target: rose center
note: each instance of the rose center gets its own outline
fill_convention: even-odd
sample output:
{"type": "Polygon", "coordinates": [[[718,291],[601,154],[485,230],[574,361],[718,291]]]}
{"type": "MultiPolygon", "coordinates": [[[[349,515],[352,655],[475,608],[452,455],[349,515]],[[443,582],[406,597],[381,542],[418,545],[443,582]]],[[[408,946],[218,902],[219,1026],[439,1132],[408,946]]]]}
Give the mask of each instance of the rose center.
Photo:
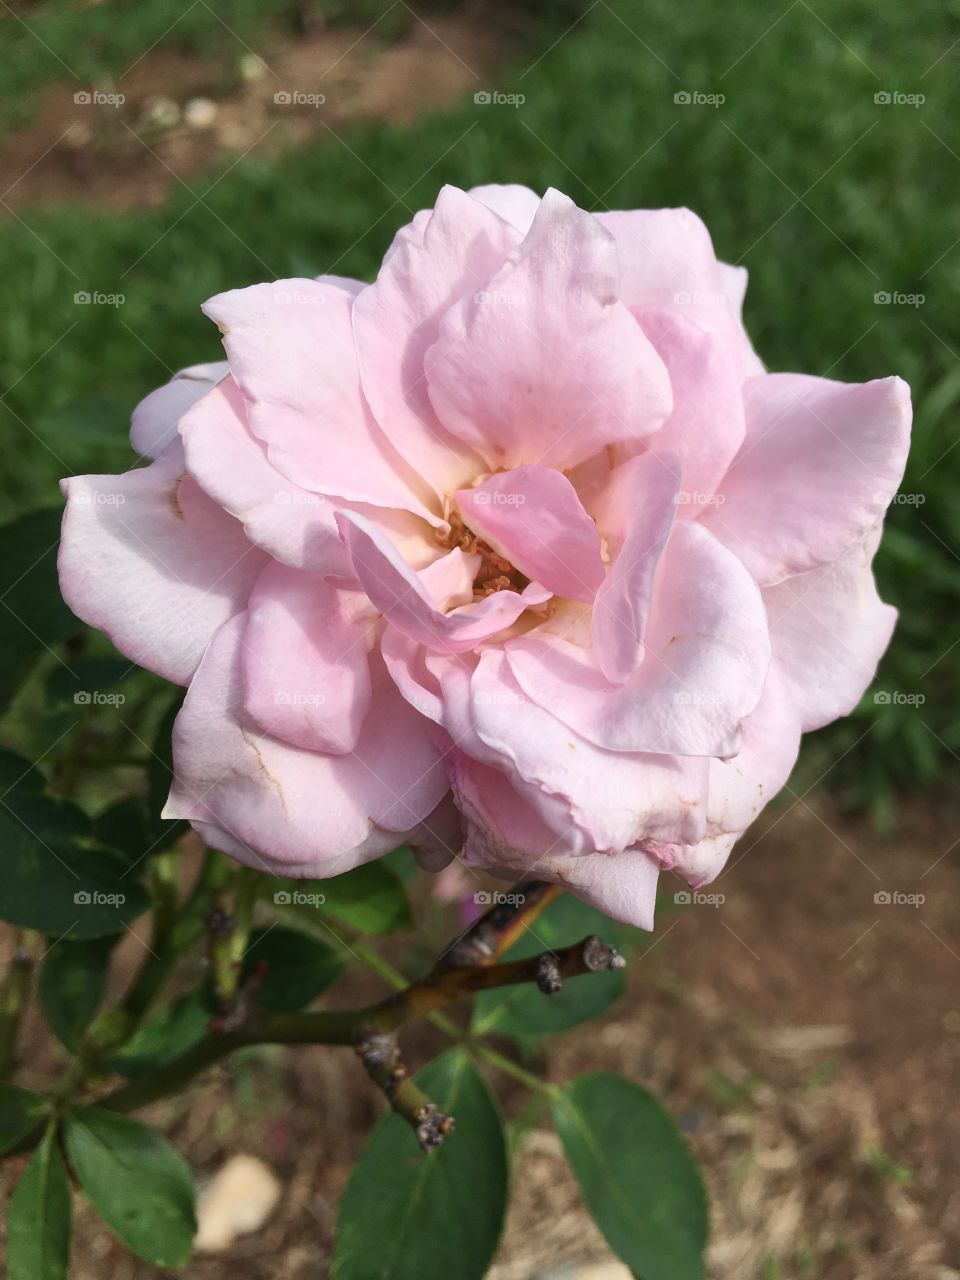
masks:
{"type": "Polygon", "coordinates": [[[479,556],[481,562],[474,581],[474,595],[483,597],[503,589],[511,589],[521,592],[531,581],[486,542],[473,533],[465,523],[457,509],[448,514],[450,532],[442,538],[442,545],[451,550],[458,547],[466,553],[479,556]]]}

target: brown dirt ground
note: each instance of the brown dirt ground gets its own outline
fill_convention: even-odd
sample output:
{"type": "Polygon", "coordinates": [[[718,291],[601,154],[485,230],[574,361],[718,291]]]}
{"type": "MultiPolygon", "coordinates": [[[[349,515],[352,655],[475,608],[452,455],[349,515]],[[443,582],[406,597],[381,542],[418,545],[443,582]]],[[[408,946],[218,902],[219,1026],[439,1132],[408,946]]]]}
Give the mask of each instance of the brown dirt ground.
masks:
{"type": "MultiPolygon", "coordinates": [[[[556,1082],[586,1070],[617,1070],[655,1090],[687,1131],[708,1178],[714,1211],[708,1271],[713,1280],[956,1280],[960,1275],[960,1158],[956,1117],[960,1064],[960,925],[955,907],[960,889],[955,813],[930,814],[919,803],[906,808],[897,840],[883,843],[863,824],[842,819],[820,795],[765,817],[713,890],[726,896],[721,906],[696,905],[663,913],[648,947],[632,960],[627,997],[609,1016],[548,1043],[541,1069],[556,1082]],[[925,895],[921,906],[874,902],[877,892],[925,895]]],[[[312,1280],[327,1273],[337,1200],[360,1147],[383,1106],[348,1052],[319,1049],[267,1050],[255,1064],[212,1072],[181,1099],[156,1105],[144,1116],[165,1129],[184,1151],[202,1180],[236,1152],[257,1154],[276,1171],[283,1185],[282,1201],[265,1227],[220,1255],[192,1260],[184,1274],[191,1280],[312,1280]]],[[[533,1280],[564,1265],[610,1258],[586,1213],[549,1127],[533,1129],[521,1147],[508,1223],[490,1280],[533,1280]]],[[[162,1274],[130,1257],[78,1198],[75,1280],[152,1280],[162,1274]]],[[[48,1076],[53,1061],[36,1022],[28,1028],[23,1083],[48,1076]]],[[[518,1085],[495,1080],[508,1115],[523,1102],[518,1085]]],[[[407,1048],[415,1063],[433,1053],[430,1035],[412,1035],[407,1048]]],[[[338,999],[364,998],[375,990],[359,974],[338,999]]]]}
{"type": "Polygon", "coordinates": [[[11,210],[26,202],[66,201],[116,209],[161,203],[178,182],[188,184],[191,176],[251,156],[261,159],[314,139],[333,144],[343,122],[360,118],[387,118],[402,124],[488,86],[486,78],[519,39],[521,24],[517,16],[498,6],[496,21],[491,21],[490,6],[474,2],[451,14],[412,15],[406,33],[389,43],[374,29],[315,26],[298,39],[269,38],[261,60],[229,35],[224,36],[223,65],[214,65],[170,48],[153,49],[114,83],[88,87],[126,98],[121,105],[75,103],[76,83],[50,86],[35,119],[0,143],[0,172],[5,202],[11,210]],[[209,122],[190,124],[189,104],[199,99],[212,105],[209,122]],[[295,98],[295,94],[324,97],[318,106],[295,98]],[[289,96],[287,102],[273,100],[277,93],[289,96]]]}

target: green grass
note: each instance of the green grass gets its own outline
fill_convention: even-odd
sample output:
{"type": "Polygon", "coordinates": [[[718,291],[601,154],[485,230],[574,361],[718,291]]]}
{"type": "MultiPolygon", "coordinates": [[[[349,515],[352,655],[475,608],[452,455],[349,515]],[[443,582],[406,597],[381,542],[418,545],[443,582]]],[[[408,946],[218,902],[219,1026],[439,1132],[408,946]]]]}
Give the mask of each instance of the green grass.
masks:
{"type": "Polygon", "coordinates": [[[57,209],[29,210],[0,227],[0,265],[7,303],[0,320],[0,384],[6,386],[4,509],[10,514],[56,499],[55,481],[68,470],[117,469],[129,464],[123,436],[128,407],[175,367],[219,356],[218,334],[199,314],[200,301],[218,290],[265,278],[330,270],[368,278],[397,226],[433,199],[440,184],[500,180],[559,186],[587,208],[687,204],[706,218],[721,256],[751,268],[746,322],[767,365],[854,380],[898,372],[914,386],[916,441],[903,491],[918,499],[894,506],[878,568],[884,595],[901,608],[901,624],[874,688],[893,695],[885,706],[869,696],[851,719],[814,737],[806,757],[811,780],[824,770],[839,793],[887,813],[897,787],[925,785],[952,768],[960,743],[957,619],[960,448],[955,448],[960,394],[960,259],[955,194],[960,170],[955,53],[942,57],[956,36],[947,12],[931,0],[910,7],[839,0],[829,8],[800,0],[782,16],[755,0],[736,6],[600,0],[569,35],[556,40],[569,20],[544,22],[525,63],[503,71],[496,88],[526,96],[521,108],[463,105],[408,129],[369,123],[267,166],[252,155],[217,181],[216,173],[175,191],[166,207],[110,217],[57,209]],[[126,295],[118,308],[73,305],[79,289],[126,295]],[[726,96],[722,106],[676,105],[673,94],[684,89],[726,96]],[[925,294],[923,306],[874,305],[877,291],[925,294]],[[875,104],[878,91],[925,94],[922,107],[875,104]],[[924,697],[922,706],[895,702],[902,695],[924,697]]]}

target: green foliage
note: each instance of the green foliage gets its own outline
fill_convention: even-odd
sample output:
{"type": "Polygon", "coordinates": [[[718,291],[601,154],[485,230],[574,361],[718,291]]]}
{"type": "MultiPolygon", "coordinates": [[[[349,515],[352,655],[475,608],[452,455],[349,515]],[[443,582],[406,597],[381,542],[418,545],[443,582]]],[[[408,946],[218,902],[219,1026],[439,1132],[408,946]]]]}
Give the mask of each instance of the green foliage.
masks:
{"type": "Polygon", "coordinates": [[[412,917],[403,884],[398,875],[380,860],[362,865],[343,875],[326,880],[291,880],[275,877],[271,880],[272,896],[275,905],[298,915],[307,922],[317,925],[326,915],[362,932],[375,935],[383,935],[412,927],[412,917]]]}
{"type": "MultiPolygon", "coordinates": [[[[9,701],[17,681],[29,663],[79,629],[79,624],[61,598],[56,569],[56,556],[60,530],[61,507],[36,510],[0,527],[0,659],[0,710],[9,701]]],[[[71,667],[61,661],[62,668],[69,676],[71,667]]],[[[48,491],[47,500],[54,496],[48,491]]]]}
{"type": "Polygon", "coordinates": [[[9,1085],[0,1085],[0,1154],[5,1153],[13,1147],[33,1129],[46,1112],[48,1104],[40,1095],[9,1085]]]}
{"type": "MultiPolygon", "coordinates": [[[[495,989],[479,994],[474,1003],[473,1029],[480,1034],[494,1032],[520,1038],[546,1033],[564,1031],[604,1012],[622,995],[625,984],[624,970],[610,970],[568,979],[558,993],[545,997],[535,986],[527,985],[495,989]]],[[[562,895],[524,933],[506,955],[506,959],[520,959],[575,943],[593,932],[611,944],[617,943],[618,926],[595,909],[569,895],[562,895]]]]}
{"type": "Polygon", "coordinates": [[[43,776],[18,756],[0,750],[0,791],[5,796],[0,811],[0,839],[4,845],[5,879],[0,915],[8,921],[58,937],[94,938],[118,932],[131,919],[146,909],[148,899],[141,885],[125,873],[128,866],[113,852],[92,842],[89,820],[81,810],[67,803],[54,801],[45,794],[43,776]]]}
{"type": "Polygon", "coordinates": [[[409,1129],[395,1113],[383,1117],[364,1149],[341,1200],[333,1275],[336,1280],[448,1280],[480,1280],[489,1265],[502,1228],[507,1196],[506,1150],[501,1118],[482,1076],[462,1051],[451,1051],[435,1061],[415,1077],[444,1113],[456,1115],[457,1131],[432,1154],[417,1153],[409,1129]]]}
{"type": "Polygon", "coordinates": [[[178,1267],[187,1261],[196,1229],[193,1176],[181,1156],[159,1133],[130,1119],[95,1107],[74,1107],[68,1115],[65,1130],[66,1149],[72,1169],[89,1198],[110,1227],[139,1256],[160,1267],[178,1267]]]}
{"type": "Polygon", "coordinates": [[[629,1081],[611,1074],[600,1073],[574,1078],[558,1094],[554,1106],[554,1120],[566,1154],[579,1183],[587,1206],[614,1252],[643,1280],[705,1280],[702,1258],[708,1231],[706,1194],[699,1171],[677,1127],[651,1094],[629,1081]]]}
{"type": "Polygon", "coordinates": [[[249,978],[255,970],[264,970],[257,989],[257,998],[264,1008],[277,1012],[293,1012],[307,1006],[335,981],[344,968],[343,955],[320,941],[301,932],[275,925],[251,935],[244,959],[245,974],[249,978]]]}
{"type": "Polygon", "coordinates": [[[40,978],[40,997],[45,1016],[51,1028],[64,1046],[70,1050],[76,1050],[78,1040],[98,1008],[105,992],[113,939],[108,937],[73,941],[66,939],[53,943],[44,960],[40,978]]]}
{"type": "Polygon", "coordinates": [[[206,1034],[214,1010],[207,991],[191,991],[177,998],[144,1023],[124,1044],[121,1050],[110,1058],[108,1067],[130,1078],[146,1075],[168,1064],[200,1042],[206,1034]]]}
{"type": "Polygon", "coordinates": [[[69,1260],[72,1213],[69,1183],[54,1129],[50,1128],[34,1152],[11,1197],[7,1229],[6,1259],[8,1280],[66,1280],[69,1260]]]}

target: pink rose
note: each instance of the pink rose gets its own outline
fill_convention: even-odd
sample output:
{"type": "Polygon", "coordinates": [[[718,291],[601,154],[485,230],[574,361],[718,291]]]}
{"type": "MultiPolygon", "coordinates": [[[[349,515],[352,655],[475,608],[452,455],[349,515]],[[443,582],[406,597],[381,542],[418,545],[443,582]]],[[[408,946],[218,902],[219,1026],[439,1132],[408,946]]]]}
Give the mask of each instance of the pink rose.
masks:
{"type": "Polygon", "coordinates": [[[747,272],[717,262],[704,224],[686,209],[587,214],[558,192],[489,186],[466,193],[449,187],[395,237],[373,285],[332,277],[276,281],[218,295],[203,308],[222,331],[227,362],[183,371],[134,411],[132,442],[154,462],[124,475],[69,478],[60,563],[63,592],[72,609],[138,663],[189,688],[174,734],[175,777],[165,815],[189,819],[208,844],[252,865],[295,876],[333,876],[409,841],[435,869],[455,857],[503,876],[554,879],[612,915],[650,928],[657,875],[666,866],[699,886],[717,874],[737,838],[790,775],[801,735],[851,711],[869,684],[893,629],[896,611],[879,600],[870,568],[884,513],[902,477],[911,420],[908,387],[895,376],[859,385],[763,370],[739,319],[747,272]]]}

